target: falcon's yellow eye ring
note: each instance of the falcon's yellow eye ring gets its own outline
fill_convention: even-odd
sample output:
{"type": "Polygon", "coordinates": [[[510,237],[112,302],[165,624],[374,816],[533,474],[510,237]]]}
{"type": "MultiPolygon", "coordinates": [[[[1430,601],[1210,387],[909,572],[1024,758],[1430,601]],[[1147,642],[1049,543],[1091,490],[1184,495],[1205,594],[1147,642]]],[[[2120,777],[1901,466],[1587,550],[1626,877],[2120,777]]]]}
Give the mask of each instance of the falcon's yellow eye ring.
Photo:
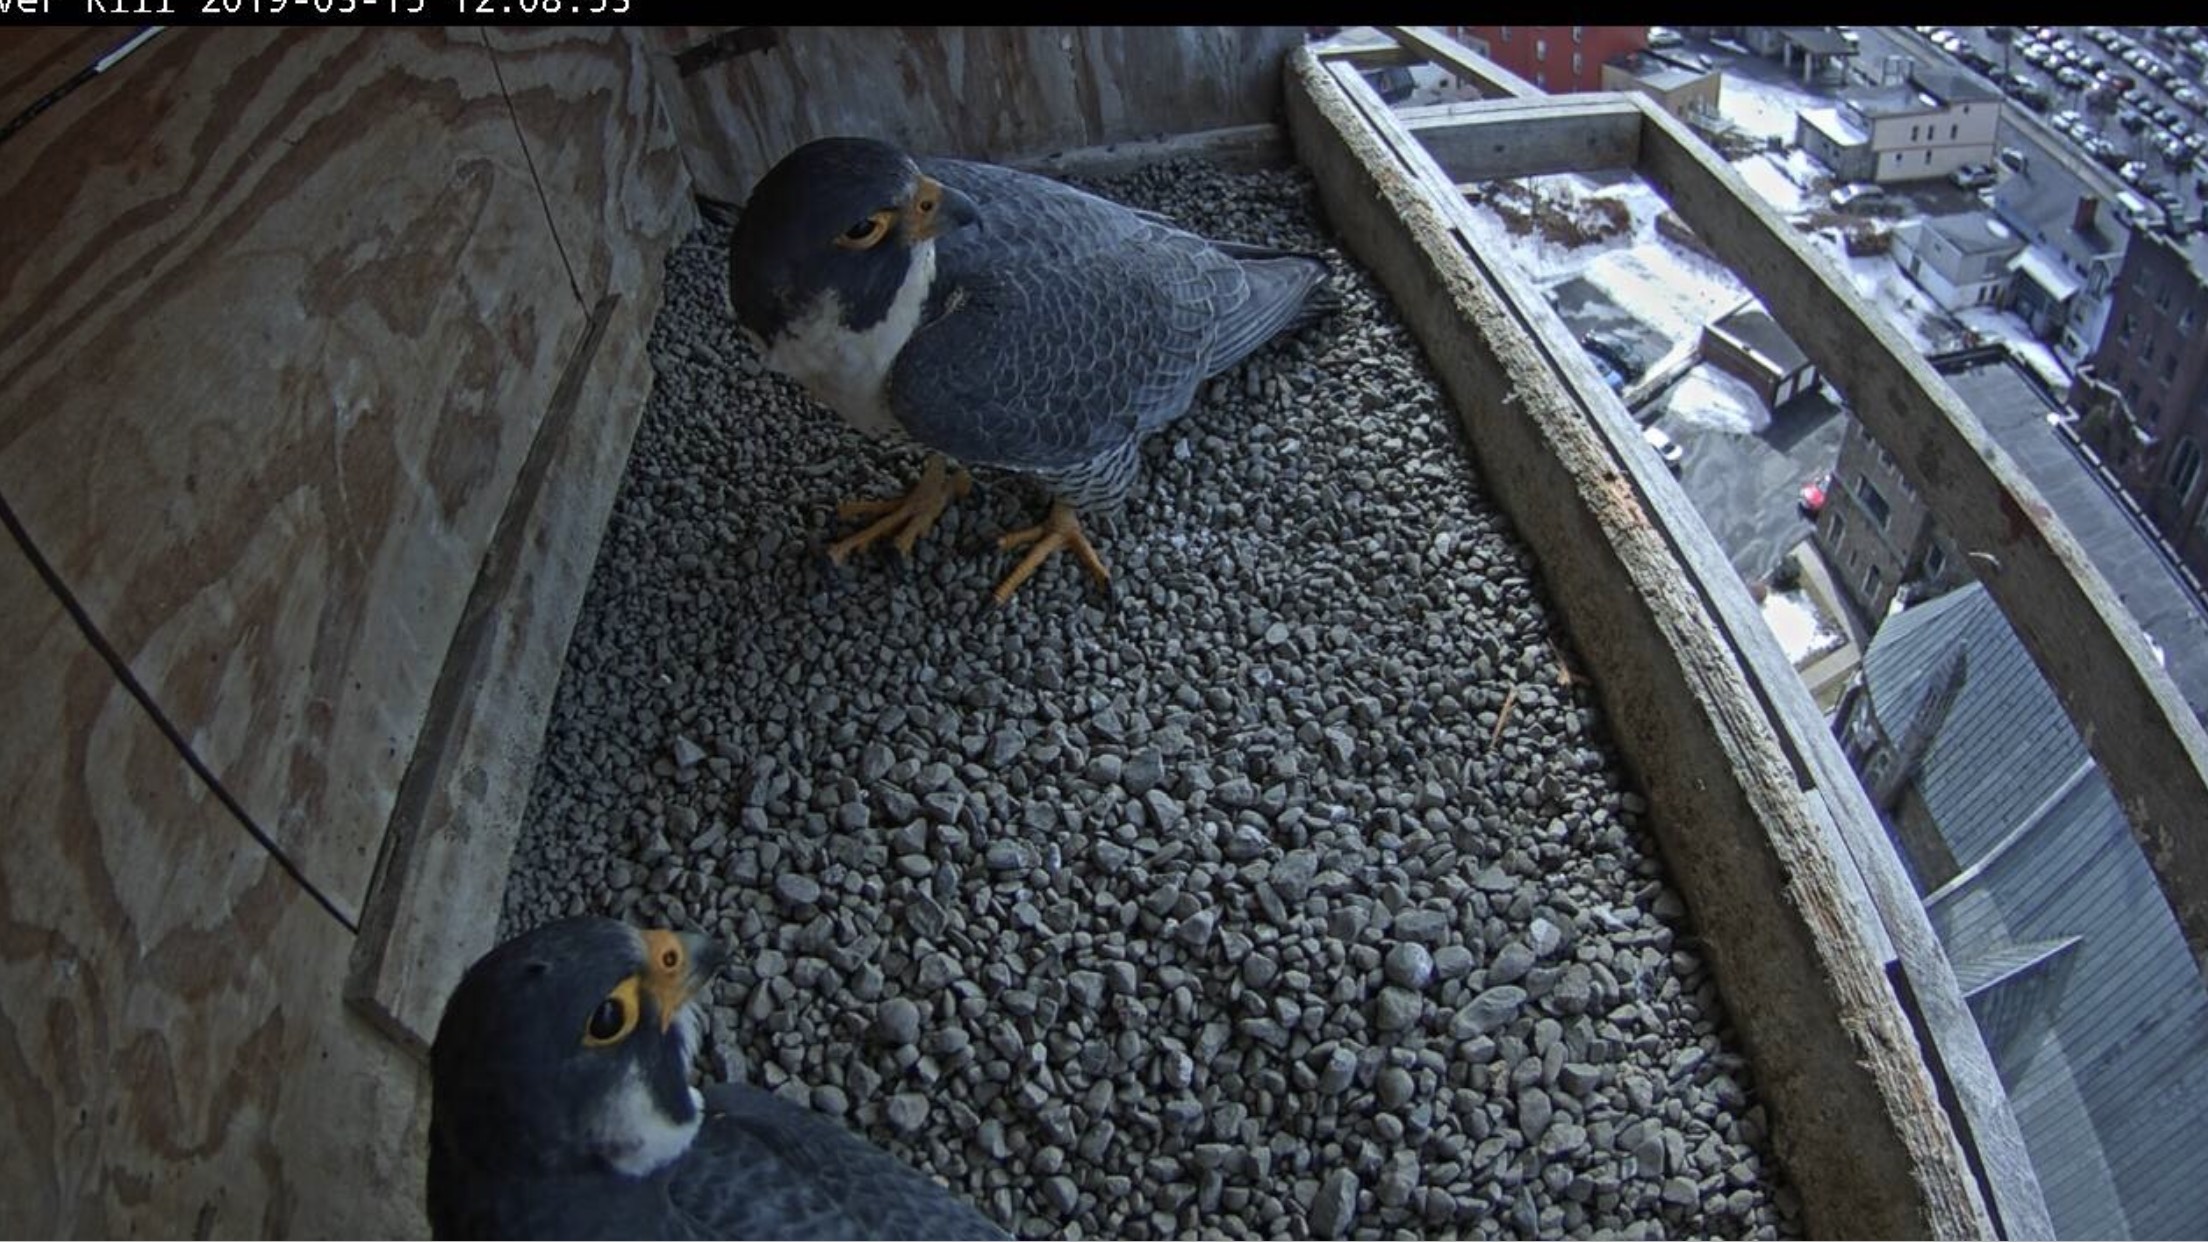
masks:
{"type": "Polygon", "coordinates": [[[834,239],[837,246],[854,250],[866,250],[879,243],[887,234],[896,217],[896,212],[885,209],[876,212],[847,229],[834,239]]]}
{"type": "Polygon", "coordinates": [[[596,1007],[586,1025],[583,1043],[585,1047],[606,1047],[621,1042],[634,1032],[641,1016],[638,979],[633,976],[624,980],[596,1007]]]}

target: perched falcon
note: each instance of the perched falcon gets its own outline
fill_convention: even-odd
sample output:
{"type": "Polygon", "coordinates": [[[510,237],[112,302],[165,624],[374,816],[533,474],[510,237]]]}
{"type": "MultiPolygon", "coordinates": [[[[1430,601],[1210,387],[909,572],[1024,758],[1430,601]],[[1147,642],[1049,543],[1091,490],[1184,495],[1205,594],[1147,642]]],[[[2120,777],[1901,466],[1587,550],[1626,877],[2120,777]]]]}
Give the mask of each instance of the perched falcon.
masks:
{"type": "Polygon", "coordinates": [[[1035,546],[994,592],[1001,604],[1053,553],[1069,546],[1107,587],[1109,572],[1080,527],[1077,510],[1116,508],[1133,484],[1141,440],[1185,412],[1203,380],[1332,308],[1324,262],[1315,256],[1203,239],[1164,220],[1043,177],[988,164],[909,156],[889,143],[832,137],[800,146],[760,179],[731,237],[729,294],[734,317],[765,360],[864,432],[907,437],[930,450],[920,480],[903,500],[846,502],[839,513],[878,520],[828,549],[834,561],[887,535],[905,553],[970,481],[944,459],[1021,473],[1041,481],[1055,499],[1043,523],[1003,536],[1001,547],[1035,546]]]}
{"type": "Polygon", "coordinates": [[[447,1004],[432,1049],[432,1110],[426,1205],[438,1237],[709,1238],[1003,1238],[1006,1233],[946,1189],[822,1116],[741,1084],[719,1084],[699,1093],[687,1073],[705,1024],[700,995],[726,956],[721,946],[699,935],[635,929],[611,919],[579,917],[548,924],[496,947],[468,971],[447,1004]]]}

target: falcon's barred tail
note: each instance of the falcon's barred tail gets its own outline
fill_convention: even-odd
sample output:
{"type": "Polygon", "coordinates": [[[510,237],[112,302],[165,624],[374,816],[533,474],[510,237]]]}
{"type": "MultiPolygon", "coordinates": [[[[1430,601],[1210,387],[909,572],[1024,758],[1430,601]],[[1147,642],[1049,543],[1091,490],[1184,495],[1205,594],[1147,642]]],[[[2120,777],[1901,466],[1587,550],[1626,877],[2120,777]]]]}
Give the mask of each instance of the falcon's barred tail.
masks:
{"type": "MultiPolygon", "coordinates": [[[[1314,256],[1280,254],[1277,258],[1237,258],[1249,286],[1248,300],[1237,312],[1223,319],[1208,361],[1208,374],[1224,371],[1279,334],[1304,327],[1338,308],[1340,299],[1325,285],[1328,270],[1324,262],[1314,256]]],[[[1257,247],[1237,247],[1245,251],[1256,251],[1257,247]]]]}

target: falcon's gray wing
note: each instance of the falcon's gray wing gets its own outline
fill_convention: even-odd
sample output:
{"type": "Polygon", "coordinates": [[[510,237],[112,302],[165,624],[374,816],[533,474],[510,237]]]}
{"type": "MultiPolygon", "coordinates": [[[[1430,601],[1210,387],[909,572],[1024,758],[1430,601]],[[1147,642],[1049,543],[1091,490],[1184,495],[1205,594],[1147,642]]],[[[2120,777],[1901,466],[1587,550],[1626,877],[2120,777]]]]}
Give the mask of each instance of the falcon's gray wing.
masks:
{"type": "Polygon", "coordinates": [[[898,359],[890,380],[891,408],[914,439],[972,463],[1039,471],[1062,469],[1115,453],[1185,411],[1203,379],[1232,364],[1298,319],[1326,270],[1321,262],[1305,257],[1240,258],[1208,240],[1070,186],[997,166],[931,159],[922,170],[975,199],[980,219],[938,241],[936,293],[921,326],[898,359]]]}
{"type": "Polygon", "coordinates": [[[701,1238],[1007,1238],[1007,1232],[943,1187],[825,1117],[748,1086],[723,1084],[706,1089],[707,1115],[696,1141],[667,1180],[667,1197],[679,1220],[701,1238]]]}

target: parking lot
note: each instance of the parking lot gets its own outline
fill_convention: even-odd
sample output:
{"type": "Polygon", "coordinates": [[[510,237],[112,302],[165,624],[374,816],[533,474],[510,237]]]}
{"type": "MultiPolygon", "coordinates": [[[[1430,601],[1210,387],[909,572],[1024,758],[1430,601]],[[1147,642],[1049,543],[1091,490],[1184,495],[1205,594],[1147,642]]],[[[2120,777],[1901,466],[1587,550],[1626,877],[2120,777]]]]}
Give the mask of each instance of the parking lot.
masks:
{"type": "Polygon", "coordinates": [[[2071,145],[2135,193],[2160,207],[2174,237],[2194,236],[2208,221],[2202,204],[2208,197],[2208,40],[2199,27],[2015,27],[1994,26],[1881,30],[1912,56],[1946,58],[1985,77],[2016,105],[2004,118],[2004,128],[2038,131],[2071,145]]]}

